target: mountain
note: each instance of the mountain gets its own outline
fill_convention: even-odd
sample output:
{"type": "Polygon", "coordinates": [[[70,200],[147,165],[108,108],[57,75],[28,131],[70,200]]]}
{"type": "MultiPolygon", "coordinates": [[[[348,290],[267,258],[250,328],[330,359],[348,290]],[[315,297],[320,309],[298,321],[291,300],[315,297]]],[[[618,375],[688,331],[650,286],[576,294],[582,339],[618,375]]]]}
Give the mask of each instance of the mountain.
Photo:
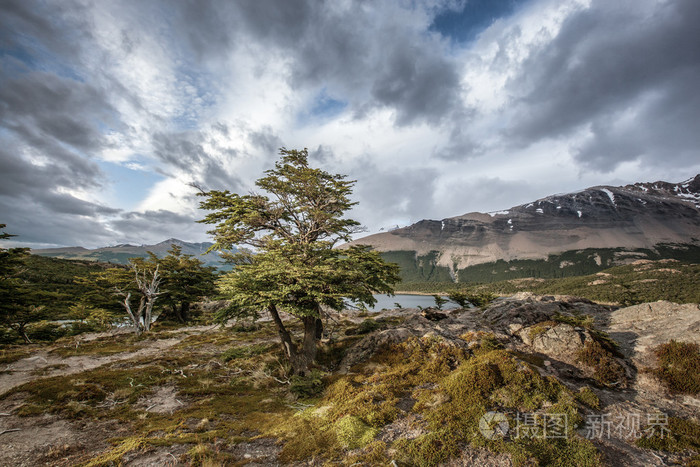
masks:
{"type": "Polygon", "coordinates": [[[172,244],[180,246],[183,254],[191,255],[203,261],[208,266],[222,267],[221,259],[218,253],[214,252],[205,254],[208,248],[214,244],[210,243],[190,243],[173,238],[153,245],[143,245],[139,246],[127,244],[120,244],[91,250],[81,247],[73,247],[31,250],[34,255],[71,259],[76,259],[126,264],[129,258],[136,257],[147,257],[149,250],[159,257],[165,257],[172,244]]]}
{"type": "Polygon", "coordinates": [[[357,239],[349,244],[367,244],[382,252],[386,259],[400,263],[404,282],[485,282],[522,277],[557,277],[592,273],[610,266],[640,259],[658,259],[669,258],[700,261],[700,175],[676,184],[666,182],[640,183],[620,187],[598,186],[572,193],[554,195],[502,211],[486,213],[474,212],[441,220],[423,220],[410,226],[357,239]]]}

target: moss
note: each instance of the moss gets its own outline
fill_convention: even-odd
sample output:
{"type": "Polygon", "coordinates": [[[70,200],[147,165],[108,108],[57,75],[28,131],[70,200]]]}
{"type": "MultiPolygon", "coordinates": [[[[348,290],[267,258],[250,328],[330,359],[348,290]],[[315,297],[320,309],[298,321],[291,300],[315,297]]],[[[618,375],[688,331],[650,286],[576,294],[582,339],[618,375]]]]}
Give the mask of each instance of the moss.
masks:
{"type": "Polygon", "coordinates": [[[594,320],[592,316],[588,315],[574,314],[564,314],[556,312],[552,318],[556,322],[568,324],[575,327],[579,327],[587,329],[593,329],[594,324],[594,320]]]}
{"type": "Polygon", "coordinates": [[[694,395],[700,394],[700,345],[693,343],[677,342],[673,340],[655,348],[654,352],[658,360],[659,367],[650,371],[659,379],[673,392],[694,395]]]}
{"type": "Polygon", "coordinates": [[[529,441],[526,448],[527,452],[536,459],[538,465],[543,465],[557,467],[593,467],[602,465],[602,456],[590,441],[574,436],[564,439],[540,438],[535,438],[529,441]]]}
{"type": "Polygon", "coordinates": [[[279,459],[284,463],[289,463],[299,460],[308,459],[317,456],[322,456],[328,458],[338,455],[340,449],[335,432],[326,427],[320,428],[317,421],[312,421],[302,417],[297,417],[291,422],[277,428],[284,431],[281,433],[287,441],[280,453],[279,459]]]}
{"type": "Polygon", "coordinates": [[[547,332],[551,328],[557,325],[557,322],[549,320],[549,321],[540,322],[532,326],[528,331],[528,336],[531,341],[535,340],[537,337],[547,332]]]}
{"type": "Polygon", "coordinates": [[[663,414],[658,414],[658,424],[652,425],[647,425],[643,431],[643,437],[636,441],[637,446],[655,450],[671,452],[682,452],[686,450],[691,450],[696,452],[700,451],[700,424],[693,421],[674,417],[667,417],[663,414]]]}
{"type": "MultiPolygon", "coordinates": [[[[413,440],[401,440],[394,445],[401,453],[403,462],[419,465],[433,465],[445,461],[459,452],[461,446],[468,443],[474,447],[484,447],[493,451],[509,453],[516,464],[534,461],[542,465],[597,465],[601,462],[595,448],[590,442],[579,437],[573,429],[582,422],[573,393],[553,378],[544,378],[528,365],[520,361],[512,354],[504,350],[494,350],[489,352],[478,352],[445,377],[432,392],[446,395],[439,404],[431,406],[427,402],[426,391],[420,395],[421,399],[414,408],[426,418],[430,432],[413,440]],[[566,414],[568,421],[563,439],[520,438],[509,441],[499,438],[488,440],[479,432],[479,421],[484,414],[493,410],[508,413],[519,412],[538,414],[566,414]]],[[[537,418],[542,424],[545,418],[541,415],[537,418]]]]}
{"type": "Polygon", "coordinates": [[[364,466],[383,465],[390,465],[390,460],[387,456],[387,445],[382,441],[375,440],[368,444],[363,450],[358,453],[352,453],[343,460],[343,465],[350,466],[355,466],[360,465],[364,466]]]}
{"type": "Polygon", "coordinates": [[[580,402],[589,407],[598,410],[600,407],[600,400],[590,387],[581,387],[576,395],[576,399],[580,402]]]}
{"type": "Polygon", "coordinates": [[[588,340],[577,354],[577,361],[593,369],[593,376],[595,380],[600,386],[612,388],[619,388],[626,387],[627,382],[624,368],[614,358],[612,353],[607,349],[597,340],[588,340]]]}
{"type": "Polygon", "coordinates": [[[382,324],[373,319],[369,318],[364,320],[363,320],[357,328],[355,332],[360,335],[370,333],[383,327],[382,324]]]}
{"type": "Polygon", "coordinates": [[[373,440],[380,430],[376,428],[371,427],[355,416],[348,415],[337,421],[334,426],[339,443],[345,448],[353,449],[363,447],[373,440]]]}
{"type": "Polygon", "coordinates": [[[459,336],[460,338],[470,344],[470,348],[476,344],[479,348],[488,351],[504,348],[493,332],[475,331],[469,331],[459,336]]]}
{"type": "Polygon", "coordinates": [[[121,460],[124,455],[128,453],[144,447],[145,446],[145,442],[143,438],[139,436],[134,436],[121,440],[119,444],[112,449],[84,464],[83,467],[88,467],[109,466],[117,464],[121,464],[121,460]]]}
{"type": "Polygon", "coordinates": [[[65,342],[59,347],[50,351],[63,357],[83,355],[89,355],[104,356],[127,352],[133,352],[143,347],[143,342],[136,336],[114,336],[107,339],[97,339],[83,343],[77,343],[72,340],[65,342]]]}
{"type": "Polygon", "coordinates": [[[413,440],[401,439],[394,443],[394,447],[397,451],[397,458],[403,462],[410,465],[425,466],[434,466],[444,462],[450,458],[459,454],[460,450],[460,446],[459,437],[448,429],[442,429],[421,436],[413,440]]]}

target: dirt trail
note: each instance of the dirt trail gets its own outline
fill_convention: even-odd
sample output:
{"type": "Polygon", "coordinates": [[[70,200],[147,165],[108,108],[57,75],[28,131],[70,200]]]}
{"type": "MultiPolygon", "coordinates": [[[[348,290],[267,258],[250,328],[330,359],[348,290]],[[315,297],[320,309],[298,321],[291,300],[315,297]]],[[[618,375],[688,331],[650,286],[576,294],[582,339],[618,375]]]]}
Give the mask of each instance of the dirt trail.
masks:
{"type": "MultiPolygon", "coordinates": [[[[190,335],[201,333],[211,329],[211,326],[193,326],[172,331],[174,337],[161,339],[143,341],[141,348],[135,351],[102,356],[81,356],[63,357],[45,350],[40,351],[31,356],[6,365],[0,368],[0,396],[15,387],[36,379],[74,374],[93,369],[109,363],[126,360],[137,357],[141,358],[155,355],[179,343],[190,335]]],[[[80,342],[87,342],[102,337],[109,336],[109,333],[95,333],[81,337],[80,342]]]]}

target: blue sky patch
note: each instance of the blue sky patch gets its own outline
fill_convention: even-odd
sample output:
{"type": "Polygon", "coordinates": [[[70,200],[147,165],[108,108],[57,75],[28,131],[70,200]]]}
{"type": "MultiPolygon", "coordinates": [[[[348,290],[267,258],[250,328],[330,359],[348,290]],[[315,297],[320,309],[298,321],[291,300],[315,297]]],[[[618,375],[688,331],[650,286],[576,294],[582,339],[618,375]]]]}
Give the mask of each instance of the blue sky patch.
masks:
{"type": "Polygon", "coordinates": [[[519,5],[524,3],[528,0],[468,0],[461,11],[447,10],[436,16],[429,28],[457,42],[468,42],[474,40],[480,33],[491,25],[495,20],[512,14],[519,5]]]}
{"type": "Polygon", "coordinates": [[[163,175],[158,174],[147,169],[139,170],[120,164],[103,161],[97,162],[107,176],[109,185],[106,191],[108,198],[109,205],[126,210],[133,210],[148,194],[151,189],[156,183],[165,179],[163,175]]]}
{"type": "Polygon", "coordinates": [[[330,119],[341,113],[347,106],[347,102],[334,99],[328,95],[326,90],[324,88],[315,98],[312,107],[307,115],[302,116],[301,120],[306,120],[302,117],[315,120],[319,119],[324,120],[330,119]]]}

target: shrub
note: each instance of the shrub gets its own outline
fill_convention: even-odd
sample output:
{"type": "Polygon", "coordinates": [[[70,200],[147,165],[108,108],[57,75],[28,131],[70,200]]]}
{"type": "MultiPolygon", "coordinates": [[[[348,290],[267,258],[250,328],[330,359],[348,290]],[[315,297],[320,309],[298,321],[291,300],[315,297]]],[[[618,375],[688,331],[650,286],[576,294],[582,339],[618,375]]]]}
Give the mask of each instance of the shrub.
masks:
{"type": "Polygon", "coordinates": [[[690,420],[686,420],[674,417],[659,417],[659,421],[667,421],[667,424],[660,424],[656,426],[647,426],[644,431],[645,436],[637,440],[636,444],[641,447],[645,448],[670,452],[681,452],[687,450],[692,450],[696,451],[700,450],[700,424],[694,422],[690,420]]]}
{"type": "Polygon", "coordinates": [[[374,331],[381,328],[381,324],[374,320],[370,318],[371,319],[366,319],[362,321],[362,322],[357,329],[356,334],[366,334],[374,331]]]}
{"type": "Polygon", "coordinates": [[[661,345],[653,349],[659,363],[659,367],[651,371],[659,379],[673,392],[695,395],[700,394],[700,345],[692,343],[679,342],[672,340],[669,342],[661,345]]]}
{"type": "Polygon", "coordinates": [[[295,375],[290,378],[290,391],[297,396],[303,398],[312,397],[318,395],[323,391],[325,386],[323,380],[323,372],[315,369],[303,376],[295,375]]]}
{"type": "Polygon", "coordinates": [[[582,349],[577,353],[577,361],[592,368],[594,373],[593,377],[598,384],[605,387],[625,387],[627,382],[624,368],[614,358],[611,352],[603,347],[601,343],[595,340],[588,340],[582,349]]]}

